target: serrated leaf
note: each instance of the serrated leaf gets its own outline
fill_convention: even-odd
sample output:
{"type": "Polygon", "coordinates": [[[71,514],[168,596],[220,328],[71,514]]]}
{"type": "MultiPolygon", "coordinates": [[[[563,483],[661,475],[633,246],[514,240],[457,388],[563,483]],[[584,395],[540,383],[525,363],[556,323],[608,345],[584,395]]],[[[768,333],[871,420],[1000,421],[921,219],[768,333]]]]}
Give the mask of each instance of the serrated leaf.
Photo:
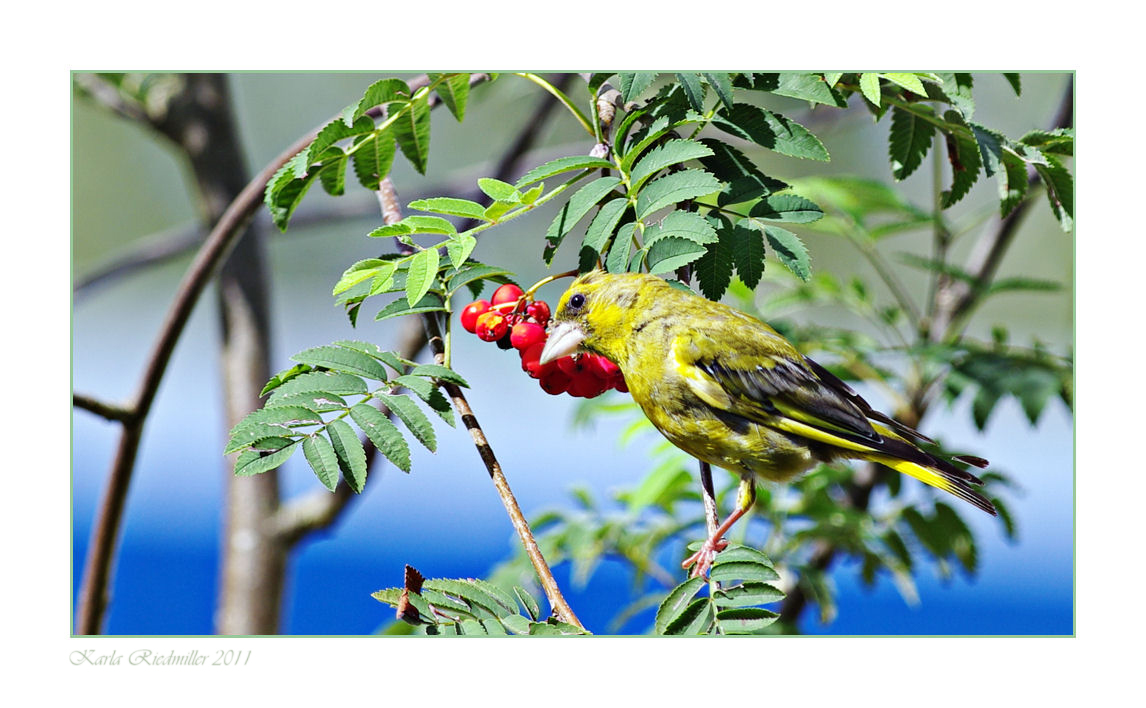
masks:
{"type": "Polygon", "coordinates": [[[409,473],[410,469],[410,454],[408,444],[394,423],[377,409],[365,403],[360,403],[350,409],[350,416],[363,431],[376,447],[390,462],[403,471],[409,473]]]}
{"type": "Polygon", "coordinates": [[[891,82],[915,94],[920,97],[926,97],[927,93],[919,77],[912,73],[892,72],[888,73],[882,73],[881,76],[891,82]]]}
{"type": "Polygon", "coordinates": [[[605,203],[601,207],[588,226],[581,246],[590,248],[596,254],[601,254],[612,236],[628,205],[627,199],[619,197],[605,203]]]}
{"type": "Polygon", "coordinates": [[[224,449],[223,454],[228,455],[254,445],[260,441],[275,438],[288,438],[294,436],[294,431],[284,423],[250,420],[245,419],[237,424],[232,430],[227,444],[224,449]]]}
{"type": "Polygon", "coordinates": [[[702,165],[727,185],[718,196],[718,206],[739,203],[759,198],[789,187],[786,183],[763,174],[741,151],[722,141],[711,138],[703,138],[699,142],[710,148],[714,152],[711,156],[700,158],[702,165]]]}
{"type": "Polygon", "coordinates": [[[692,113],[690,118],[674,121],[664,115],[655,118],[652,123],[645,127],[633,136],[634,142],[628,146],[621,158],[620,167],[623,173],[630,173],[635,161],[650,147],[671,131],[686,124],[700,122],[700,117],[692,113]]]}
{"type": "Polygon", "coordinates": [[[810,257],[802,241],[793,233],[782,228],[769,225],[764,227],[765,237],[774,254],[780,262],[803,281],[808,281],[811,275],[810,257]]]}
{"type": "Polygon", "coordinates": [[[424,446],[432,452],[436,452],[436,436],[429,420],[419,407],[408,397],[401,395],[382,397],[381,402],[395,414],[424,446]]]}
{"type": "Polygon", "coordinates": [[[712,155],[712,149],[697,141],[676,139],[667,142],[651,150],[634,165],[629,178],[629,192],[638,192],[647,180],[660,170],[675,164],[712,155]]]}
{"type": "MultiPolygon", "coordinates": [[[[903,180],[917,169],[931,147],[935,131],[935,127],[932,122],[914,113],[895,106],[892,110],[891,128],[889,142],[889,155],[895,180],[903,180]]],[[[916,105],[914,110],[921,111],[934,115],[929,106],[916,105]]]]}
{"type": "Polygon", "coordinates": [[[724,588],[714,596],[714,602],[719,608],[738,607],[748,607],[772,603],[784,599],[785,593],[770,584],[762,582],[747,582],[724,588]]]}
{"type": "Polygon", "coordinates": [[[303,153],[306,160],[293,163],[294,177],[299,178],[306,176],[309,166],[322,159],[338,154],[325,152],[336,143],[347,138],[373,133],[375,128],[374,120],[366,116],[361,116],[356,118],[349,124],[342,119],[336,119],[327,124],[317,133],[315,138],[303,153]]]}
{"type": "Polygon", "coordinates": [[[1024,161],[1012,152],[1004,151],[1002,158],[1002,169],[995,173],[1000,203],[1000,216],[1005,217],[1025,199],[1029,184],[1027,167],[1024,161]]]}
{"type": "Polygon", "coordinates": [[[668,236],[674,236],[688,240],[701,245],[716,243],[718,239],[715,229],[709,221],[697,212],[677,211],[669,212],[659,223],[648,226],[645,231],[645,244],[647,248],[661,238],[668,236]]]}
{"type": "Polygon", "coordinates": [[[543,255],[547,265],[551,263],[557,249],[564,238],[589,211],[595,205],[622,182],[618,177],[600,177],[584,186],[574,193],[554,218],[546,232],[546,244],[543,255]]]}
{"type": "Polygon", "coordinates": [[[711,629],[713,618],[713,607],[707,598],[697,598],[690,603],[676,620],[668,625],[663,634],[679,636],[691,636],[705,634],[711,629]]]}
{"type": "Polygon", "coordinates": [[[468,384],[462,376],[452,369],[442,365],[436,364],[419,364],[410,371],[409,375],[438,379],[452,383],[464,388],[469,388],[468,384]]]}
{"type": "Polygon", "coordinates": [[[341,395],[365,394],[368,390],[367,386],[361,377],[336,371],[315,371],[302,374],[284,383],[273,392],[267,403],[268,406],[288,396],[295,395],[331,393],[341,395]]]}
{"type": "Polygon", "coordinates": [[[510,631],[518,635],[528,635],[530,632],[531,624],[529,620],[520,615],[512,614],[500,619],[501,623],[510,631]]]}
{"type": "Polygon", "coordinates": [[[753,89],[767,91],[779,95],[815,103],[837,107],[843,107],[846,103],[831,90],[831,86],[819,73],[797,72],[782,72],[756,74],[753,89]]]}
{"type": "MultiPolygon", "coordinates": [[[[714,567],[731,563],[746,562],[772,567],[772,562],[765,554],[751,547],[740,545],[731,545],[719,553],[714,563],[714,567]]],[[[701,542],[697,542],[696,547],[689,550],[699,550],[701,542]]],[[[771,578],[762,578],[766,580],[776,580],[778,575],[771,578]]]]}
{"type": "Polygon", "coordinates": [[[516,597],[531,619],[535,621],[539,619],[540,615],[540,608],[537,602],[529,592],[519,586],[515,586],[513,590],[516,597]]]}
{"type": "Polygon", "coordinates": [[[352,117],[354,121],[365,114],[372,107],[393,102],[406,102],[410,95],[410,88],[403,80],[392,78],[380,80],[370,85],[364,93],[363,97],[358,103],[352,117]]]}
{"type": "Polygon", "coordinates": [[[765,248],[762,228],[756,228],[743,222],[727,226],[721,232],[721,238],[728,243],[731,257],[740,280],[750,289],[754,289],[760,281],[765,267],[765,248]]]}
{"type": "Polygon", "coordinates": [[[725,73],[710,73],[706,72],[703,75],[710,86],[712,86],[720,100],[724,105],[730,108],[734,105],[733,92],[733,86],[729,74],[725,73]]]}
{"type": "Polygon", "coordinates": [[[348,423],[341,419],[335,419],[328,424],[327,429],[334,450],[338,459],[343,478],[355,493],[362,493],[368,472],[367,458],[361,442],[348,423]]]}
{"type": "Polygon", "coordinates": [[[1053,212],[1058,220],[1063,231],[1070,231],[1073,226],[1073,212],[1074,190],[1073,178],[1070,172],[1056,159],[1046,154],[1046,164],[1035,163],[1034,167],[1042,179],[1046,188],[1046,192],[1053,212]]]}
{"type": "Polygon", "coordinates": [[[462,234],[458,238],[450,240],[446,245],[447,253],[451,264],[455,269],[462,266],[472,253],[477,244],[476,238],[466,234],[462,234]]]}
{"type": "Polygon", "coordinates": [[[648,265],[648,273],[653,275],[671,272],[700,258],[707,251],[704,246],[676,236],[668,236],[659,239],[647,248],[646,261],[648,265]]]}
{"type": "Polygon", "coordinates": [[[291,216],[317,176],[318,171],[312,171],[302,178],[294,178],[294,167],[300,163],[305,166],[306,155],[304,150],[279,169],[268,183],[264,196],[264,202],[276,226],[282,231],[286,230],[291,216]]]}
{"type": "Polygon", "coordinates": [[[276,406],[299,406],[316,413],[322,413],[345,409],[347,407],[344,399],[338,395],[328,392],[322,393],[301,393],[284,396],[275,400],[276,406]]]}
{"type": "Polygon", "coordinates": [[[733,248],[732,241],[729,236],[729,230],[723,226],[719,229],[713,229],[717,236],[717,242],[709,246],[706,253],[694,263],[692,270],[697,279],[697,283],[702,293],[710,300],[718,301],[723,295],[731,282],[733,267],[733,248]]]}
{"type": "Polygon", "coordinates": [[[623,101],[629,103],[636,100],[642,92],[650,86],[655,79],[657,73],[649,72],[623,72],[618,74],[618,81],[623,101]]]}
{"type": "Polygon", "coordinates": [[[656,634],[665,634],[668,627],[676,622],[684,614],[693,598],[706,583],[704,578],[694,577],[675,587],[664,599],[659,605],[655,620],[654,626],[656,634]]]}
{"type": "Polygon", "coordinates": [[[714,564],[710,572],[710,580],[716,582],[729,582],[736,580],[747,582],[757,582],[761,583],[778,580],[779,576],[773,568],[755,560],[732,560],[714,564]]]}
{"type": "Polygon", "coordinates": [[[749,212],[749,217],[771,221],[793,223],[808,223],[818,220],[824,216],[821,208],[813,202],[798,195],[787,193],[769,195],[762,199],[754,205],[749,212]]]}
{"type": "Polygon", "coordinates": [[[451,427],[455,427],[456,424],[453,417],[453,412],[448,399],[444,396],[439,388],[426,379],[408,375],[395,378],[394,383],[404,386],[420,398],[451,427]]]}
{"type": "Polygon", "coordinates": [[[518,180],[515,186],[519,189],[534,183],[565,172],[588,169],[611,169],[616,166],[607,160],[587,155],[578,155],[559,158],[545,163],[529,171],[518,180]]]}
{"type": "Polygon", "coordinates": [[[830,160],[829,154],[819,139],[801,125],[779,114],[768,111],[751,104],[738,103],[733,109],[722,108],[713,120],[713,125],[725,132],[750,141],[781,154],[799,158],[826,161],[830,160]]]}
{"type": "Polygon", "coordinates": [[[345,170],[348,159],[347,155],[338,148],[330,148],[331,152],[324,155],[322,164],[318,171],[321,184],[326,192],[333,196],[341,196],[345,190],[345,170]]]}
{"type": "Polygon", "coordinates": [[[982,165],[979,147],[974,134],[957,111],[949,110],[943,115],[948,127],[947,138],[948,158],[952,168],[953,181],[951,189],[943,192],[941,196],[942,208],[946,209],[963,198],[978,179],[982,165]]]}
{"type": "Polygon", "coordinates": [[[407,277],[406,303],[412,308],[425,297],[427,293],[436,282],[440,258],[436,248],[427,248],[416,253],[411,261],[407,277]]]}
{"type": "Polygon", "coordinates": [[[378,191],[381,180],[389,174],[396,148],[393,134],[387,129],[382,129],[355,142],[355,149],[351,154],[352,166],[358,180],[363,187],[373,191],[378,191]]]}
{"type": "Polygon", "coordinates": [[[446,311],[442,298],[435,293],[429,293],[411,307],[405,298],[400,298],[390,303],[377,313],[374,320],[379,321],[397,316],[413,314],[421,314],[431,312],[446,311]]]}
{"type": "Polygon", "coordinates": [[[413,100],[405,107],[392,125],[393,132],[398,146],[406,157],[420,174],[425,174],[430,138],[430,109],[425,95],[413,100]]]}
{"type": "Polygon", "coordinates": [[[502,602],[503,598],[500,592],[496,594],[489,592],[487,583],[480,586],[476,580],[433,579],[425,581],[424,588],[446,593],[455,597],[462,599],[486,618],[496,619],[516,613],[516,604],[510,597],[510,607],[506,607],[502,602]]]}
{"type": "Polygon", "coordinates": [[[606,271],[612,273],[621,273],[627,271],[632,247],[632,239],[636,224],[631,222],[620,226],[605,261],[606,271]]]}
{"type": "Polygon", "coordinates": [[[881,106],[882,98],[878,73],[865,72],[861,74],[859,78],[859,84],[862,95],[873,105],[878,108],[881,106]]]}
{"type": "Polygon", "coordinates": [[[493,200],[497,201],[520,202],[522,198],[521,192],[514,186],[503,181],[491,178],[479,178],[478,183],[479,189],[493,200]]]}
{"type": "Polygon", "coordinates": [[[1038,148],[1042,153],[1057,154],[1070,156],[1074,155],[1074,130],[1061,128],[1050,131],[1038,130],[1030,131],[1023,135],[1019,142],[1025,145],[1038,148]]]}
{"type": "Polygon", "coordinates": [[[378,361],[368,355],[341,347],[326,345],[305,350],[292,356],[292,360],[312,366],[321,367],[358,376],[384,381],[387,379],[386,371],[378,361]]]}
{"type": "Polygon", "coordinates": [[[435,197],[412,201],[408,208],[422,211],[450,215],[480,220],[484,220],[485,207],[478,203],[470,200],[447,197],[435,197]]]}
{"type": "Polygon", "coordinates": [[[676,73],[675,75],[689,103],[693,109],[699,113],[704,112],[704,106],[705,90],[703,85],[696,74],[690,73],[676,73]]]}
{"type": "MultiPolygon", "coordinates": [[[[463,74],[449,76],[436,86],[435,90],[443,102],[459,123],[463,121],[470,87],[469,82],[469,74],[463,74]]],[[[442,74],[429,74],[428,77],[435,82],[442,74]]]]}
{"type": "Polygon", "coordinates": [[[716,616],[716,623],[725,634],[752,634],[761,633],[779,617],[777,613],[759,608],[734,608],[720,611],[716,616]]]}
{"type": "Polygon", "coordinates": [[[348,290],[359,283],[369,279],[372,279],[381,274],[392,274],[396,269],[396,264],[392,261],[385,261],[378,259],[363,259],[346,269],[334,287],[332,294],[337,295],[348,290]]]}
{"type": "Polygon", "coordinates": [[[277,373],[268,380],[268,382],[261,391],[259,395],[261,397],[266,395],[286,382],[302,373],[310,370],[309,366],[297,364],[277,373]]]}
{"type": "Polygon", "coordinates": [[[337,485],[340,471],[337,456],[331,443],[320,434],[315,434],[304,439],[302,445],[304,456],[312,470],[323,485],[329,490],[333,492],[337,485]]]}
{"type": "Polygon", "coordinates": [[[242,453],[236,460],[234,471],[235,476],[251,476],[272,470],[277,468],[287,461],[293,454],[295,450],[302,442],[295,441],[273,452],[263,455],[249,450],[242,453]]]}
{"type": "Polygon", "coordinates": [[[1011,72],[1003,72],[1003,75],[1011,86],[1014,91],[1016,96],[1021,96],[1021,81],[1019,73],[1011,72]]]}
{"type": "Polygon", "coordinates": [[[720,190],[724,186],[713,175],[701,169],[689,169],[662,176],[650,182],[638,196],[636,206],[637,219],[643,220],[656,211],[667,206],[706,195],[720,190]]]}
{"type": "Polygon", "coordinates": [[[507,282],[507,276],[511,275],[511,271],[478,263],[474,263],[467,267],[463,265],[457,272],[447,277],[447,292],[452,296],[461,286],[483,279],[490,279],[500,283],[507,282]]]}

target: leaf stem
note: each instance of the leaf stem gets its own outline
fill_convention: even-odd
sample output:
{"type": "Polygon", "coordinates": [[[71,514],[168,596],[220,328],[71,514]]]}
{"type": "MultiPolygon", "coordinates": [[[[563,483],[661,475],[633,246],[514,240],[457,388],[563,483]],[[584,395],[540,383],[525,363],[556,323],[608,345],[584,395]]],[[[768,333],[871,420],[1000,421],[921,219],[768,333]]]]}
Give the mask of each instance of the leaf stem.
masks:
{"type": "Polygon", "coordinates": [[[583,112],[575,106],[565,94],[552,84],[537,74],[528,72],[515,72],[516,75],[526,79],[536,84],[544,89],[552,95],[564,106],[570,111],[586,131],[596,139],[598,136],[593,126],[583,112]]]}

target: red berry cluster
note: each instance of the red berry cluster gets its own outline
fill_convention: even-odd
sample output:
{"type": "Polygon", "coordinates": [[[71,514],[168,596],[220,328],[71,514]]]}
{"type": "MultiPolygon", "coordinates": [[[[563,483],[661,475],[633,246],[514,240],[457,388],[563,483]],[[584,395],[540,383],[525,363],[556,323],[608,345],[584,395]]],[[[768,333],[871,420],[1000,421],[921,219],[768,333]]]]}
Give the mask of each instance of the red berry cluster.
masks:
{"type": "Polygon", "coordinates": [[[461,313],[460,321],[465,330],[475,334],[484,341],[497,343],[501,349],[517,349],[521,356],[523,370],[539,381],[543,390],[552,395],[568,393],[572,396],[590,398],[597,396],[612,388],[624,392],[628,391],[623,375],[617,365],[598,354],[586,353],[563,357],[541,366],[539,360],[547,338],[546,329],[552,312],[546,302],[525,297],[524,292],[517,285],[505,284],[496,289],[490,301],[478,300],[465,307],[461,313]]]}

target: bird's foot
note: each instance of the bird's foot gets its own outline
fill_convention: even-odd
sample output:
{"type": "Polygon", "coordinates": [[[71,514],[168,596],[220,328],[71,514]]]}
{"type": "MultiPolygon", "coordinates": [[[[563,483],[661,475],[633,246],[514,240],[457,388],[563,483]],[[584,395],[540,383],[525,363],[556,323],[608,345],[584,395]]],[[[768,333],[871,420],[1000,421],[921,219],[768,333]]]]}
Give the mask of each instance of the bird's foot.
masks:
{"type": "Polygon", "coordinates": [[[717,554],[725,549],[729,542],[721,537],[717,536],[708,538],[697,552],[682,562],[682,568],[687,569],[693,565],[690,577],[706,577],[715,560],[717,554]]]}

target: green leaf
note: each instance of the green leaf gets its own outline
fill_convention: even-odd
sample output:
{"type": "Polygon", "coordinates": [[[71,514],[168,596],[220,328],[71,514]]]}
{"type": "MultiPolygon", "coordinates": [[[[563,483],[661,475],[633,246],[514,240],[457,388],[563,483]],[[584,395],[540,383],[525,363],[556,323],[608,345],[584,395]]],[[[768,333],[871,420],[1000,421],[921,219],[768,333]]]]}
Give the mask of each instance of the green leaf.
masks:
{"type": "Polygon", "coordinates": [[[421,211],[450,215],[480,220],[484,220],[485,207],[478,203],[469,200],[449,197],[436,197],[425,199],[415,200],[409,204],[409,208],[421,211]]]}
{"type": "Polygon", "coordinates": [[[700,122],[700,118],[693,113],[693,117],[673,122],[668,116],[657,117],[651,124],[632,136],[634,141],[622,155],[620,164],[621,172],[630,173],[633,165],[638,158],[650,147],[671,131],[686,124],[700,122]]]}
{"type": "Polygon", "coordinates": [[[359,182],[366,188],[373,191],[378,191],[381,180],[389,174],[392,165],[396,147],[394,137],[389,129],[381,129],[370,136],[366,136],[355,141],[355,149],[352,154],[352,167],[359,182]]]}
{"type": "Polygon", "coordinates": [[[423,298],[435,283],[439,266],[439,255],[436,248],[427,248],[416,253],[411,262],[407,279],[407,286],[406,300],[411,309],[423,298]]]}
{"type": "Polygon", "coordinates": [[[327,429],[334,450],[338,459],[343,478],[355,493],[362,493],[368,471],[367,461],[363,445],[349,424],[341,419],[335,419],[328,424],[327,429]]]}
{"type": "Polygon", "coordinates": [[[650,72],[623,72],[618,74],[618,80],[623,101],[629,103],[636,100],[642,92],[648,88],[656,78],[656,73],[650,72]]]}
{"type": "Polygon", "coordinates": [[[449,382],[464,388],[468,388],[469,386],[465,379],[454,370],[445,366],[437,364],[418,364],[409,373],[410,376],[419,376],[429,378],[438,379],[449,382]]]}
{"type": "Polygon", "coordinates": [[[1021,96],[1021,81],[1019,73],[1009,72],[1003,72],[1003,75],[1011,86],[1017,96],[1021,96]]]}
{"type": "Polygon", "coordinates": [[[685,608],[684,612],[673,622],[666,627],[664,635],[693,636],[708,633],[712,626],[713,616],[713,607],[707,598],[697,598],[685,608]]]}
{"type": "Polygon", "coordinates": [[[406,102],[410,95],[410,88],[403,80],[392,78],[377,81],[369,86],[360,100],[352,116],[352,122],[356,121],[374,106],[383,105],[393,102],[406,102]]]}
{"type": "Polygon", "coordinates": [[[435,216],[414,215],[406,217],[397,223],[382,226],[375,229],[367,235],[373,238],[378,238],[430,233],[434,234],[453,235],[457,233],[456,227],[446,219],[435,216]]]}
{"type": "Polygon", "coordinates": [[[732,108],[734,104],[732,83],[729,74],[725,73],[709,73],[707,72],[703,74],[709,85],[713,87],[721,102],[728,108],[732,108]]]}
{"type": "MultiPolygon", "coordinates": [[[[892,111],[892,118],[889,145],[889,155],[895,180],[903,180],[917,169],[931,147],[935,130],[933,123],[914,112],[895,107],[892,111]]],[[[933,115],[933,111],[928,106],[916,105],[913,110],[933,115]]]]}
{"type": "Polygon", "coordinates": [[[495,201],[521,202],[522,194],[516,187],[503,181],[491,178],[478,178],[478,185],[482,192],[495,201]]]}
{"type": "MultiPolygon", "coordinates": [[[[459,123],[463,121],[470,87],[469,82],[470,75],[463,73],[449,76],[435,87],[435,90],[443,102],[459,123]]],[[[430,81],[436,81],[443,75],[439,74],[429,74],[430,81]]]]}
{"type": "Polygon", "coordinates": [[[333,371],[315,371],[301,374],[278,387],[272,394],[266,405],[270,406],[289,396],[298,395],[319,394],[354,395],[367,393],[368,389],[362,378],[354,375],[333,371]]]}
{"type": "Polygon", "coordinates": [[[762,582],[744,582],[746,583],[725,588],[718,592],[714,597],[714,603],[720,608],[735,607],[746,607],[772,603],[783,599],[786,594],[772,585],[762,582]]]}
{"type": "Polygon", "coordinates": [[[279,372],[271,377],[260,393],[260,397],[265,395],[295,377],[310,370],[309,366],[298,364],[279,372]]]}
{"type": "Polygon", "coordinates": [[[320,434],[316,434],[307,437],[303,440],[302,447],[305,458],[321,483],[329,490],[333,492],[337,485],[340,470],[337,456],[330,442],[320,434]]]}
{"type": "Polygon", "coordinates": [[[1046,191],[1053,213],[1059,221],[1063,231],[1070,231],[1073,227],[1073,215],[1074,187],[1072,174],[1055,158],[1046,154],[1046,164],[1035,163],[1034,166],[1046,186],[1046,191]]]}
{"type": "Polygon", "coordinates": [[[277,468],[287,461],[293,454],[295,450],[302,442],[295,441],[271,453],[264,455],[249,450],[242,453],[236,461],[234,471],[235,476],[251,476],[272,470],[277,468]]]}
{"type": "Polygon", "coordinates": [[[686,239],[674,236],[667,236],[659,239],[648,247],[647,254],[648,272],[654,275],[673,271],[698,259],[706,253],[706,247],[686,239]]]}
{"type": "Polygon", "coordinates": [[[408,474],[410,470],[410,454],[408,445],[397,427],[382,413],[377,409],[365,403],[359,403],[350,409],[351,418],[355,421],[380,452],[397,467],[408,474]]]}
{"type": "Polygon", "coordinates": [[[294,355],[291,359],[300,363],[315,366],[382,381],[387,380],[386,371],[378,361],[363,353],[336,346],[325,345],[305,350],[294,355]]]}
{"type": "Polygon", "coordinates": [[[510,631],[518,635],[527,635],[530,633],[531,625],[530,621],[521,615],[514,614],[501,618],[500,622],[510,631]]]}
{"type": "Polygon", "coordinates": [[[786,183],[763,174],[741,151],[722,141],[711,138],[703,138],[699,142],[710,148],[714,153],[710,156],[701,158],[700,162],[720,180],[727,184],[718,197],[718,205],[723,206],[752,200],[788,188],[786,183]]]}
{"type": "Polygon", "coordinates": [[[732,109],[722,108],[713,120],[713,125],[725,132],[750,141],[781,154],[799,158],[828,161],[830,157],[822,142],[801,125],[779,114],[771,112],[750,104],[739,103],[732,109]]]}
{"type": "Polygon", "coordinates": [[[447,293],[452,296],[461,286],[480,280],[489,279],[499,283],[508,282],[507,276],[512,273],[507,270],[474,262],[456,268],[456,272],[447,276],[447,293]]]}
{"type": "Polygon", "coordinates": [[[435,293],[428,293],[411,307],[405,298],[400,298],[390,303],[377,313],[374,320],[379,321],[397,316],[442,311],[446,310],[442,297],[435,293]]]}
{"type": "Polygon", "coordinates": [[[878,73],[872,73],[862,73],[859,78],[859,86],[864,97],[873,105],[878,108],[880,107],[882,98],[878,73]]]}
{"type": "Polygon", "coordinates": [[[418,406],[409,397],[402,395],[395,395],[382,398],[381,402],[395,414],[424,446],[432,452],[436,452],[436,437],[432,426],[429,420],[418,406]]]}
{"type": "Polygon", "coordinates": [[[302,178],[306,176],[309,167],[321,159],[325,159],[337,153],[327,153],[327,149],[336,143],[347,138],[374,133],[375,123],[370,117],[362,116],[354,119],[351,123],[346,123],[341,117],[327,124],[317,133],[315,138],[305,150],[305,162],[296,162],[293,166],[295,178],[302,178]]]}
{"type": "Polygon", "coordinates": [[[824,216],[821,208],[813,202],[798,195],[787,193],[768,195],[755,204],[749,212],[749,216],[758,219],[788,223],[808,223],[818,220],[824,216]]]}
{"type": "Polygon", "coordinates": [[[753,560],[732,560],[714,564],[710,572],[710,580],[716,582],[729,582],[735,580],[750,582],[764,583],[770,581],[779,580],[779,575],[769,565],[753,560]]]}
{"type": "Polygon", "coordinates": [[[628,205],[628,200],[622,197],[618,197],[607,202],[603,205],[594,217],[587,228],[582,243],[583,248],[587,247],[599,255],[603,252],[614,232],[628,205]]]}
{"type": "Polygon", "coordinates": [[[753,227],[750,222],[746,224],[743,220],[735,225],[725,225],[720,234],[723,241],[727,241],[731,257],[739,277],[746,287],[753,290],[760,281],[765,267],[765,249],[763,237],[763,228],[753,227]]]}
{"type": "Polygon", "coordinates": [[[545,163],[529,171],[517,181],[516,187],[520,189],[534,183],[565,172],[588,169],[611,169],[615,167],[610,161],[587,155],[578,155],[559,158],[545,163]]]}
{"type": "Polygon", "coordinates": [[[420,174],[425,174],[430,138],[430,111],[425,94],[409,103],[397,117],[392,126],[397,143],[402,152],[420,174]]]}
{"type": "Polygon", "coordinates": [[[675,75],[689,103],[693,109],[699,113],[704,113],[704,108],[705,88],[696,74],[690,73],[676,73],[675,75]]]}
{"type": "Polygon", "coordinates": [[[309,172],[305,177],[297,180],[294,176],[294,167],[300,163],[305,165],[306,156],[305,151],[298,154],[277,171],[268,184],[264,197],[264,201],[276,226],[282,231],[286,230],[291,216],[318,174],[318,170],[309,172]]]}
{"type": "Polygon", "coordinates": [[[652,224],[645,229],[645,244],[647,248],[661,238],[668,236],[680,237],[701,245],[715,243],[719,241],[716,232],[712,225],[706,218],[695,212],[677,211],[669,212],[658,224],[652,224]]]}
{"type": "Polygon", "coordinates": [[[224,449],[223,454],[228,455],[255,445],[261,441],[274,438],[286,438],[293,437],[295,433],[290,425],[284,422],[252,420],[250,415],[246,417],[232,429],[228,442],[224,449]]]}
{"type": "Polygon", "coordinates": [[[618,230],[605,262],[607,272],[614,273],[621,273],[627,271],[633,243],[632,239],[636,224],[631,222],[621,226],[618,230]]]}
{"type": "Polygon", "coordinates": [[[733,244],[727,224],[722,224],[720,229],[714,229],[718,242],[708,247],[707,252],[696,261],[693,267],[693,272],[697,279],[697,283],[702,293],[710,300],[717,301],[722,297],[731,282],[733,267],[733,244]]]}
{"type": "Polygon", "coordinates": [[[953,180],[951,189],[942,193],[942,207],[947,208],[962,199],[977,180],[982,166],[979,146],[972,131],[957,111],[949,110],[943,115],[950,129],[947,135],[948,158],[952,168],[953,180]]]}
{"type": "Polygon", "coordinates": [[[901,73],[893,72],[891,73],[882,73],[881,76],[891,82],[915,94],[920,97],[926,97],[927,93],[919,77],[912,73],[901,73]]]}
{"type": "Polygon", "coordinates": [[[650,177],[660,170],[675,164],[712,155],[712,149],[699,142],[678,139],[669,141],[651,150],[635,164],[629,178],[629,192],[637,192],[650,177]]]}
{"type": "Polygon", "coordinates": [[[519,586],[515,586],[513,590],[516,597],[529,616],[533,621],[537,621],[540,616],[540,608],[537,602],[530,593],[519,586]]]}
{"type": "Polygon", "coordinates": [[[348,159],[347,155],[338,148],[334,147],[324,155],[322,164],[318,171],[321,184],[326,192],[333,196],[341,196],[345,190],[345,170],[348,159]]]}
{"type": "Polygon", "coordinates": [[[656,211],[667,206],[706,195],[720,190],[724,186],[713,175],[701,169],[689,169],[662,176],[651,182],[638,195],[636,206],[637,219],[643,220],[656,211]]]}
{"type": "Polygon", "coordinates": [[[692,599],[706,583],[704,578],[694,577],[675,587],[660,604],[656,615],[654,627],[657,634],[665,634],[669,626],[677,622],[688,608],[692,599]]]}
{"type": "Polygon", "coordinates": [[[764,227],[765,237],[775,256],[792,272],[805,282],[809,280],[811,273],[810,258],[802,241],[793,233],[782,228],[769,225],[764,227]]]}
{"type": "Polygon", "coordinates": [[[374,278],[379,275],[386,277],[392,276],[397,267],[393,261],[384,261],[380,259],[364,259],[355,263],[344,272],[335,286],[332,294],[337,295],[366,280],[374,278]]]}
{"type": "Polygon", "coordinates": [[[725,634],[754,634],[761,633],[779,617],[777,613],[762,609],[749,607],[723,610],[716,614],[716,623],[725,634]]]}
{"type": "Polygon", "coordinates": [[[1000,201],[1000,216],[1005,217],[1024,200],[1029,186],[1028,172],[1026,164],[1020,157],[1009,151],[1004,151],[1002,155],[1002,169],[995,173],[1000,201]]]}
{"type": "Polygon", "coordinates": [[[446,245],[447,253],[451,264],[455,269],[462,266],[472,253],[477,244],[475,237],[464,234],[455,239],[450,240],[446,245]]]}
{"type": "Polygon", "coordinates": [[[618,177],[601,177],[585,185],[570,197],[551,223],[546,234],[546,244],[543,255],[547,265],[551,263],[557,249],[564,238],[587,213],[596,204],[622,182],[618,177]]]}
{"type": "Polygon", "coordinates": [[[831,90],[831,85],[827,83],[824,77],[817,73],[799,72],[784,72],[780,73],[764,73],[755,75],[754,89],[767,91],[779,95],[815,103],[837,107],[843,107],[846,103],[831,90]]]}
{"type": "Polygon", "coordinates": [[[1034,130],[1027,133],[1018,141],[1025,145],[1038,148],[1041,153],[1057,154],[1070,156],[1074,155],[1074,130],[1061,128],[1052,131],[1034,130]]]}

